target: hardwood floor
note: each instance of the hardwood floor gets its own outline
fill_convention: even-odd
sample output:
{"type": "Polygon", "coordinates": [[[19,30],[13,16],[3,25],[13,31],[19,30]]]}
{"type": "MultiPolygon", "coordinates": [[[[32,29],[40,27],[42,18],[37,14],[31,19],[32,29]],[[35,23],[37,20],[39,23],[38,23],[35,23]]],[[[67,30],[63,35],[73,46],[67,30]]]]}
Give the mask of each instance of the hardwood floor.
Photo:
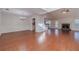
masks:
{"type": "Polygon", "coordinates": [[[37,33],[29,31],[25,31],[12,33],[4,34],[0,37],[0,51],[79,51],[79,32],[73,32],[75,31],[67,32],[62,32],[58,30],[48,30],[48,31],[40,33],[37,33]]]}

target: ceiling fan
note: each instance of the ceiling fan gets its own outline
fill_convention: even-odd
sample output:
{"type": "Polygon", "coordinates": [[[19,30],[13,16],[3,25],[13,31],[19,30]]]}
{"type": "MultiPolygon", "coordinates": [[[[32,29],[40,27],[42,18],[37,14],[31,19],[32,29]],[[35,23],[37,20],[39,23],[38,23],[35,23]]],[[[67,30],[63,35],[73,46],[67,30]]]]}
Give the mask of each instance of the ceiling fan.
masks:
{"type": "Polygon", "coordinates": [[[61,13],[65,14],[70,12],[70,10],[69,9],[65,9],[61,11],[63,12],[61,13]]]}

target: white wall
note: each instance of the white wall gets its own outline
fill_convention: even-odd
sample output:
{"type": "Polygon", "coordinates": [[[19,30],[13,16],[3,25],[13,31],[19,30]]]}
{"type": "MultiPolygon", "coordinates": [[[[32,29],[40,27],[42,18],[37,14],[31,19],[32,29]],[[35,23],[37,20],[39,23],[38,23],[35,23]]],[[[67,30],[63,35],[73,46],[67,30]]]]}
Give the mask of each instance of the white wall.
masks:
{"type": "Polygon", "coordinates": [[[70,25],[70,27],[73,31],[72,27],[73,29],[73,24],[72,26],[74,18],[61,18],[63,19],[58,19],[59,23],[59,28],[63,27],[61,25],[64,23],[69,23],[70,25]]]}
{"type": "Polygon", "coordinates": [[[75,18],[69,17],[71,18],[67,18],[57,19],[57,20],[59,23],[58,27],[59,25],[59,29],[61,29],[61,25],[64,23],[69,23],[70,25],[71,30],[78,30],[79,32],[79,28],[75,26],[74,21],[77,19],[75,18]]]}
{"type": "Polygon", "coordinates": [[[2,33],[12,32],[19,31],[28,30],[32,30],[32,20],[30,19],[21,20],[21,18],[19,17],[22,17],[14,14],[8,13],[4,13],[3,11],[2,16],[2,33]]]}
{"type": "Polygon", "coordinates": [[[60,29],[60,27],[59,20],[50,20],[51,21],[50,28],[53,28],[51,29],[55,28],[60,29]],[[56,21],[58,22],[58,26],[56,28],[56,21]]]}
{"type": "Polygon", "coordinates": [[[1,34],[1,12],[0,14],[0,36],[1,34]]]}
{"type": "Polygon", "coordinates": [[[51,28],[55,28],[55,20],[51,20],[51,25],[50,23],[51,27],[50,25],[51,28]]]}
{"type": "MultiPolygon", "coordinates": [[[[36,32],[42,32],[48,29],[39,28],[41,27],[37,24],[41,24],[40,23],[44,25],[44,17],[42,16],[33,16],[29,18],[28,18],[25,20],[21,20],[20,18],[21,16],[16,15],[8,13],[2,13],[2,15],[0,15],[0,18],[3,18],[1,19],[0,20],[1,24],[0,22],[0,33],[14,32],[17,31],[30,30],[32,30],[32,18],[35,18],[37,20],[35,21],[36,23],[35,27],[36,25],[36,32]],[[2,27],[2,28],[1,29],[1,27],[2,27]]],[[[64,23],[70,23],[70,26],[72,30],[79,30],[79,28],[77,28],[74,26],[74,22],[75,18],[65,18],[61,19],[55,19],[58,20],[59,24],[58,26],[60,26],[58,28],[60,29],[61,28],[61,24],[64,23]]],[[[54,28],[54,27],[55,23],[54,25],[55,21],[55,20],[52,19],[51,22],[52,22],[51,27],[54,28]]]]}
{"type": "Polygon", "coordinates": [[[79,25],[77,25],[75,24],[75,20],[79,20],[79,19],[74,19],[72,22],[72,29],[78,31],[79,31],[79,25]]]}
{"type": "Polygon", "coordinates": [[[32,30],[32,19],[35,18],[36,20],[35,19],[36,24],[35,27],[36,25],[35,31],[38,32],[42,32],[46,30],[46,28],[42,28],[38,25],[41,24],[43,24],[44,26],[42,27],[45,27],[44,23],[44,17],[39,15],[31,16],[33,17],[28,17],[27,19],[23,20],[20,19],[21,16],[20,16],[13,14],[5,12],[2,13],[2,17],[1,21],[2,19],[1,26],[2,24],[1,32],[4,33],[12,32],[19,31],[28,30],[32,30]]]}

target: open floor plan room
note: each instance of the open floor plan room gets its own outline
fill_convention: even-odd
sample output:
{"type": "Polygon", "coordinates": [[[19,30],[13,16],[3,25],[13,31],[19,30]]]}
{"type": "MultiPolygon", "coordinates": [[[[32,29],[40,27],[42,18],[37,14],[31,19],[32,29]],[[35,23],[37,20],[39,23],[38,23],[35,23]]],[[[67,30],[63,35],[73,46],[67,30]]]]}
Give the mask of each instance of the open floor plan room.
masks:
{"type": "Polygon", "coordinates": [[[0,8],[0,51],[79,51],[79,8],[0,8]]]}

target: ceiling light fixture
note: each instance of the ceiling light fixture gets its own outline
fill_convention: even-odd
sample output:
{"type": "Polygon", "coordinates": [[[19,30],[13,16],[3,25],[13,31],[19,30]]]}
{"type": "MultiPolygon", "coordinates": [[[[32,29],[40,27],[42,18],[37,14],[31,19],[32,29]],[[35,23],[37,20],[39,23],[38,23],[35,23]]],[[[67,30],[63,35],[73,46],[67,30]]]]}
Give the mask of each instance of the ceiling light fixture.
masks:
{"type": "Polygon", "coordinates": [[[64,14],[69,13],[71,11],[69,9],[65,9],[61,12],[64,14]]]}

